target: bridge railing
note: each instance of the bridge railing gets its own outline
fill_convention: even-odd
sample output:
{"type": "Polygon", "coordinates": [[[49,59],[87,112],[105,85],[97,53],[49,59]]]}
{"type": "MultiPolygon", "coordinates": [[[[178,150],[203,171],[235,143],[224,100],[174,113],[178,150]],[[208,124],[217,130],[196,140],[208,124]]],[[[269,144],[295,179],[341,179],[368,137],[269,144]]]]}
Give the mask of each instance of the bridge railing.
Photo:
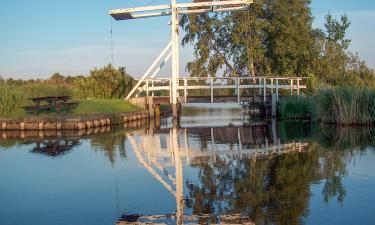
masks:
{"type": "MultiPolygon", "coordinates": [[[[251,92],[251,95],[258,95],[263,97],[264,101],[266,101],[268,95],[276,94],[277,100],[279,99],[280,94],[288,92],[292,95],[300,95],[302,90],[307,88],[306,82],[308,78],[302,77],[223,77],[189,77],[185,78],[180,78],[178,88],[179,91],[182,95],[185,102],[186,102],[190,91],[197,90],[208,90],[212,102],[214,102],[214,94],[215,90],[234,90],[238,102],[240,102],[242,97],[251,92]]],[[[172,80],[169,78],[155,78],[151,79],[145,79],[137,90],[138,90],[137,96],[143,92],[145,93],[145,96],[169,96],[171,99],[172,80]]]]}

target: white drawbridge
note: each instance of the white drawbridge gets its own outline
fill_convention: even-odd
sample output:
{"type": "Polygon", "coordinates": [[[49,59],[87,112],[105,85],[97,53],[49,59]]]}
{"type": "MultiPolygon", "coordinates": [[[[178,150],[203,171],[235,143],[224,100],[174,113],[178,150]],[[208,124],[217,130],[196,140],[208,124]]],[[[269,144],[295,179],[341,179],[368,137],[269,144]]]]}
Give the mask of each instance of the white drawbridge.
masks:
{"type": "Polygon", "coordinates": [[[139,19],[143,18],[165,16],[171,16],[171,41],[154,62],[138,82],[136,85],[126,98],[127,99],[131,98],[134,93],[139,87],[145,79],[154,78],[168,59],[172,57],[172,77],[171,92],[173,108],[173,118],[177,117],[178,90],[179,70],[179,15],[186,14],[191,14],[230,11],[247,9],[253,2],[253,0],[215,0],[198,2],[182,3],[177,3],[177,0],[171,0],[171,4],[131,8],[110,10],[110,14],[114,19],[119,20],[139,19]]]}

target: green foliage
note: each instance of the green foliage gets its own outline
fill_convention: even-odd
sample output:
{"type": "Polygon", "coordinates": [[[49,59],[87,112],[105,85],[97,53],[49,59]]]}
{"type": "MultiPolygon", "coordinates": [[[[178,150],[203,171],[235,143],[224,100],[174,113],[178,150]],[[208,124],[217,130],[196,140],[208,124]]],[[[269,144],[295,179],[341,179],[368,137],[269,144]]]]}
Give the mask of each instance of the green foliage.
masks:
{"type": "Polygon", "coordinates": [[[313,101],[314,101],[311,97],[297,96],[288,96],[290,97],[285,97],[281,102],[279,107],[280,117],[287,120],[292,119],[307,119],[314,118],[315,116],[314,105],[313,101]]]}
{"type": "MultiPolygon", "coordinates": [[[[82,76],[74,77],[70,76],[66,77],[57,73],[53,74],[48,80],[19,80],[9,79],[5,80],[0,77],[0,116],[8,117],[12,114],[14,116],[24,116],[20,107],[30,105],[33,103],[28,98],[51,96],[59,96],[63,95],[70,96],[77,100],[87,99],[121,99],[130,91],[134,84],[134,80],[131,76],[127,74],[124,68],[115,69],[111,64],[100,69],[95,69],[91,71],[90,76],[86,77],[82,76]]],[[[119,104],[115,104],[114,106],[106,105],[103,110],[102,108],[92,109],[99,112],[104,110],[105,112],[105,107],[115,107],[119,104]]],[[[82,107],[90,107],[87,102],[82,105],[82,107]]],[[[127,110],[121,107],[115,110],[117,113],[120,109],[127,111],[127,110]]],[[[99,100],[96,103],[100,104],[99,100]]]]}
{"type": "Polygon", "coordinates": [[[134,81],[132,77],[126,73],[125,68],[116,69],[110,64],[103,68],[97,69],[96,68],[90,72],[90,76],[86,77],[82,77],[75,80],[75,85],[78,91],[77,95],[81,98],[103,98],[105,99],[120,98],[124,97],[131,89],[133,87],[134,81]]]}
{"type": "Polygon", "coordinates": [[[182,28],[187,32],[183,40],[183,44],[194,43],[196,60],[187,65],[187,70],[194,76],[215,76],[220,69],[224,69],[224,75],[231,76],[268,75],[276,74],[280,75],[307,76],[312,72],[313,55],[317,55],[314,44],[313,29],[311,28],[312,18],[308,0],[284,0],[276,1],[260,0],[253,3],[247,12],[227,12],[219,14],[201,14],[184,16],[181,21],[182,28]]]}
{"type": "MultiPolygon", "coordinates": [[[[365,62],[359,59],[358,55],[347,51],[351,41],[345,37],[351,23],[346,15],[337,20],[330,15],[326,16],[325,30],[312,28],[313,19],[311,15],[310,0],[256,0],[250,7],[248,11],[228,12],[205,14],[184,15],[181,20],[181,25],[185,32],[185,36],[182,40],[183,45],[190,44],[194,45],[195,60],[188,63],[186,69],[193,76],[301,76],[310,78],[308,85],[309,92],[314,93],[320,85],[346,85],[375,86],[375,72],[367,66],[365,62]]],[[[198,2],[202,0],[194,0],[198,2]]]]}

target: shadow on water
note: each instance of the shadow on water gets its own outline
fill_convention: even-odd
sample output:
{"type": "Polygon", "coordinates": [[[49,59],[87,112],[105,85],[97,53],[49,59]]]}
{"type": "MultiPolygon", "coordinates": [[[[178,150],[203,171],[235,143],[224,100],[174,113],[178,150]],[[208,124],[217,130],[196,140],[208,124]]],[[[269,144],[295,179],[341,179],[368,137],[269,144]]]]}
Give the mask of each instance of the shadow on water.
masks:
{"type": "MultiPolygon", "coordinates": [[[[141,214],[138,208],[126,208],[127,212],[120,216],[117,224],[155,223],[172,224],[194,223],[201,224],[275,224],[304,225],[310,213],[309,206],[312,198],[321,198],[325,203],[344,204],[347,192],[343,179],[347,176],[349,163],[358,155],[365,155],[367,150],[375,146],[375,131],[370,129],[342,128],[321,125],[308,122],[284,122],[246,127],[237,116],[234,123],[225,125],[218,123],[207,127],[208,121],[204,121],[203,126],[199,121],[191,122],[195,116],[183,118],[180,126],[173,126],[170,122],[158,129],[142,125],[137,128],[125,129],[110,129],[103,132],[81,135],[75,139],[71,137],[46,139],[42,138],[26,139],[4,139],[0,141],[0,151],[4,151],[24,145],[33,146],[30,152],[52,157],[65,157],[65,154],[80,149],[84,140],[88,140],[92,151],[103,153],[113,166],[122,159],[127,159],[130,150],[138,164],[145,170],[175,198],[176,211],[165,214],[154,214],[151,209],[141,214]],[[321,195],[313,196],[311,187],[319,184],[321,195]],[[195,171],[193,175],[185,171],[195,171]]],[[[133,198],[143,198],[135,193],[133,198]]]]}

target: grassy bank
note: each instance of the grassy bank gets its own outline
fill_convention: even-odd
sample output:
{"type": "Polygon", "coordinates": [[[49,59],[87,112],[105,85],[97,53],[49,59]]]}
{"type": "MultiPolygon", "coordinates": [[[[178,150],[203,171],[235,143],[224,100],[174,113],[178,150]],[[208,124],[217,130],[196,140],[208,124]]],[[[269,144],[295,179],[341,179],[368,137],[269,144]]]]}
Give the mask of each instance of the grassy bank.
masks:
{"type": "MultiPolygon", "coordinates": [[[[69,112],[62,112],[58,113],[54,112],[45,112],[38,115],[45,116],[78,116],[82,115],[101,114],[121,113],[124,112],[138,112],[144,110],[136,106],[123,100],[117,99],[95,99],[91,100],[81,100],[77,108],[69,112]]],[[[17,108],[15,111],[10,114],[0,116],[4,118],[25,118],[30,117],[36,115],[27,113],[21,108],[17,108]]]]}
{"type": "Polygon", "coordinates": [[[336,87],[338,88],[325,89],[319,90],[315,95],[307,97],[287,97],[281,101],[279,108],[279,114],[282,119],[312,119],[327,123],[342,125],[362,125],[371,126],[375,125],[375,90],[366,88],[348,87],[336,87]]]}

